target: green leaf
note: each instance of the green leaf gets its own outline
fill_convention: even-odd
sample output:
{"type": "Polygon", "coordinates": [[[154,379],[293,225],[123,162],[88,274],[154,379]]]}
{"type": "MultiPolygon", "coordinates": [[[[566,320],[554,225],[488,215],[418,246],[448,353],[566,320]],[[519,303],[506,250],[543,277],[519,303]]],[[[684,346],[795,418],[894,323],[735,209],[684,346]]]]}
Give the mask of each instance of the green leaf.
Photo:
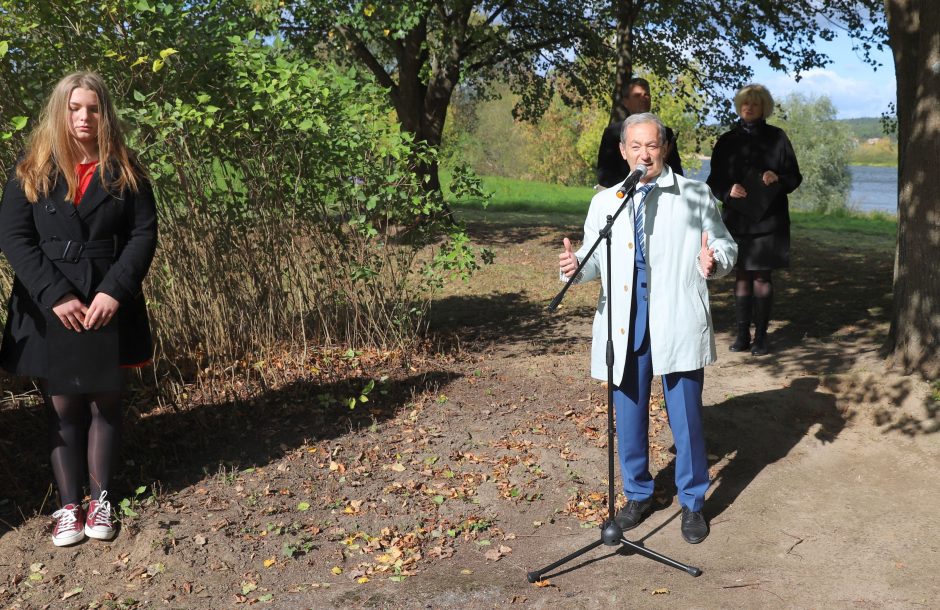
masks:
{"type": "Polygon", "coordinates": [[[9,45],[8,41],[0,41],[0,57],[6,55],[9,49],[9,45]]]}
{"type": "Polygon", "coordinates": [[[136,101],[140,102],[144,102],[146,100],[146,96],[142,93],[138,91],[135,89],[133,92],[133,97],[136,101]]]}
{"type": "Polygon", "coordinates": [[[11,118],[11,123],[15,131],[22,130],[26,125],[28,121],[28,118],[24,116],[15,116],[11,118]]]}
{"type": "Polygon", "coordinates": [[[160,59],[156,59],[155,61],[154,59],[152,66],[152,70],[154,73],[158,72],[163,68],[165,64],[164,60],[160,59]]]}
{"type": "Polygon", "coordinates": [[[171,55],[176,54],[179,52],[175,49],[171,48],[167,48],[162,50],[161,50],[159,54],[161,58],[165,60],[165,59],[171,55]]]}
{"type": "Polygon", "coordinates": [[[273,594],[269,593],[268,593],[258,597],[258,601],[263,602],[268,602],[273,600],[274,596],[273,594]]]}
{"type": "Polygon", "coordinates": [[[311,505],[307,502],[301,502],[297,504],[297,509],[302,512],[308,511],[311,507],[311,505]]]}
{"type": "Polygon", "coordinates": [[[445,500],[444,496],[440,495],[437,495],[433,497],[433,502],[438,505],[442,505],[443,504],[445,500]]]}

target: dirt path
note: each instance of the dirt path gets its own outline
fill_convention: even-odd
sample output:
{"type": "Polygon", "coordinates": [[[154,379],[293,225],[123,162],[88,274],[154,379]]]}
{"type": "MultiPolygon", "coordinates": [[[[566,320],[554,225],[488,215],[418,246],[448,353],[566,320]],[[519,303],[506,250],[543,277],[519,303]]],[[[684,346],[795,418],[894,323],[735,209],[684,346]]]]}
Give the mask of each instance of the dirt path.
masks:
{"type": "MultiPolygon", "coordinates": [[[[877,353],[885,331],[891,259],[887,252],[827,246],[816,233],[796,237],[794,270],[778,278],[772,357],[729,354],[727,333],[719,334],[720,362],[705,371],[706,429],[713,481],[706,507],[713,533],[696,547],[681,541],[672,478],[671,439],[658,396],[651,412],[657,509],[630,538],[705,571],[698,579],[638,556],[621,556],[602,546],[553,574],[541,588],[527,583],[525,575],[597,539],[597,523],[606,516],[606,392],[587,376],[590,322],[596,288],[580,288],[553,317],[541,310],[558,288],[551,268],[559,229],[518,223],[472,226],[476,240],[493,248],[498,260],[470,284],[455,286],[438,304],[433,322],[442,343],[439,355],[408,362],[377,356],[350,362],[343,381],[300,380],[269,390],[248,403],[205,405],[180,413],[145,412],[130,435],[138,443],[125,491],[159,478],[159,493],[145,492],[115,542],[54,551],[48,541],[48,517],[21,519],[0,537],[0,607],[225,608],[256,604],[279,608],[403,607],[662,608],[930,608],[940,607],[940,517],[935,509],[940,495],[940,409],[927,383],[887,371],[877,353]],[[325,397],[340,396],[383,374],[390,377],[353,412],[325,397]]],[[[712,285],[714,318],[720,330],[730,328],[730,283],[712,285]]],[[[15,439],[7,450],[41,463],[41,450],[15,439]]],[[[42,483],[19,481],[20,498],[41,497],[42,483]]],[[[35,430],[42,419],[34,412],[20,416],[19,426],[35,430]]],[[[0,506],[9,522],[11,500],[0,506]]]]}

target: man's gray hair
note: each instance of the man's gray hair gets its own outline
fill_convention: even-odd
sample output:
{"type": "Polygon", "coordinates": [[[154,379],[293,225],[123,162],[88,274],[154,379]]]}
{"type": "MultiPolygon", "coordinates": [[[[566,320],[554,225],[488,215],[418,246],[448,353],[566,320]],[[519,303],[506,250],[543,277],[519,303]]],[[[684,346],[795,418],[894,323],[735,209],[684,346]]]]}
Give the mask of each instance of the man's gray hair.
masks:
{"type": "Polygon", "coordinates": [[[655,114],[647,112],[648,113],[640,113],[631,115],[624,120],[620,136],[621,143],[626,143],[626,134],[628,127],[639,124],[648,123],[652,123],[657,126],[659,134],[659,143],[664,146],[667,142],[666,131],[666,127],[662,122],[655,114]]]}

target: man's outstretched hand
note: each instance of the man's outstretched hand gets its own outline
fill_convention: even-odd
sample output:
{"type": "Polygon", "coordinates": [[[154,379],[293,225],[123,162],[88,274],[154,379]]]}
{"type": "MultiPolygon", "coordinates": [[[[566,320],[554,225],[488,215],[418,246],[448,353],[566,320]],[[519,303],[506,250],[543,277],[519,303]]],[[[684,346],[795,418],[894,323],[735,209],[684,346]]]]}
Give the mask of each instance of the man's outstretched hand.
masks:
{"type": "Polygon", "coordinates": [[[708,234],[707,231],[702,233],[702,246],[699,255],[699,265],[705,277],[709,277],[714,272],[716,265],[714,254],[714,249],[708,248],[708,234]]]}
{"type": "Polygon", "coordinates": [[[559,256],[559,266],[562,273],[569,278],[573,275],[578,265],[578,261],[572,250],[571,243],[568,238],[564,238],[563,241],[564,251],[559,256]]]}

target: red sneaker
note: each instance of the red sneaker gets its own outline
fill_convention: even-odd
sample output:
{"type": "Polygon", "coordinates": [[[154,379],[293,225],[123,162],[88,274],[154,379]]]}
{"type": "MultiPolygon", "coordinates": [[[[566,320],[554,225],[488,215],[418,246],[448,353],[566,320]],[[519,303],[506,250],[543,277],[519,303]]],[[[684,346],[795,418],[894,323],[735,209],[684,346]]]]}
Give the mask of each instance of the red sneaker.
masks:
{"type": "Polygon", "coordinates": [[[81,505],[69,504],[53,513],[56,523],[52,538],[53,544],[58,547],[66,546],[74,544],[84,539],[85,533],[83,529],[83,525],[85,518],[84,512],[81,505]]]}
{"type": "Polygon", "coordinates": [[[84,528],[84,534],[91,538],[102,540],[110,540],[115,536],[116,530],[112,521],[111,506],[110,502],[105,499],[107,495],[107,491],[102,491],[98,500],[92,500],[89,504],[87,517],[84,528]]]}

